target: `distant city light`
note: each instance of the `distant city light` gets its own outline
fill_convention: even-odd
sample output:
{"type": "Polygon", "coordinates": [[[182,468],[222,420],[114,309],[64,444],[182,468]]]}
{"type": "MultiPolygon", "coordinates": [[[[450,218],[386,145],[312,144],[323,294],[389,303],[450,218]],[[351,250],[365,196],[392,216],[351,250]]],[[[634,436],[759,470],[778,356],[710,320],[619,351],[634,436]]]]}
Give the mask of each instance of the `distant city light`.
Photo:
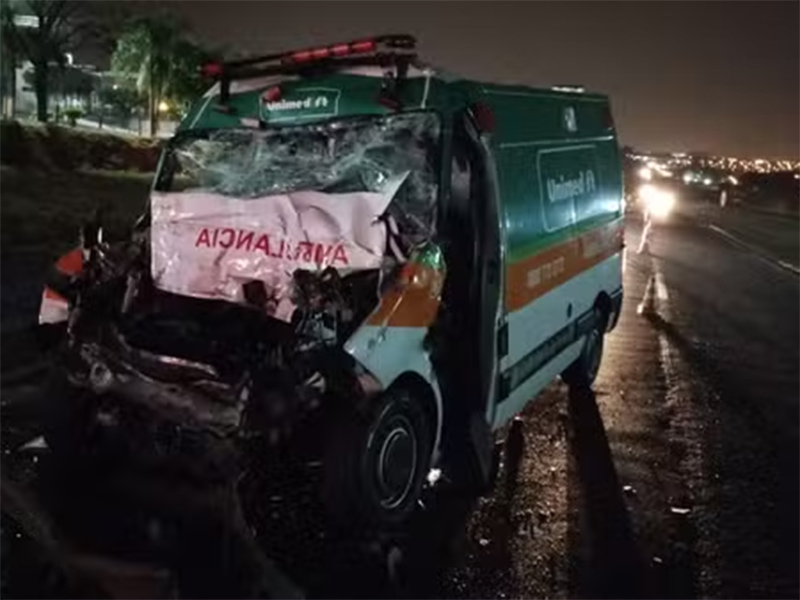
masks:
{"type": "MultiPolygon", "coordinates": [[[[670,168],[685,171],[689,167],[696,171],[711,169],[725,172],[723,176],[750,172],[761,173],[769,173],[793,171],[800,171],[800,161],[793,161],[782,159],[771,160],[762,158],[750,159],[676,153],[657,156],[643,153],[632,153],[628,157],[637,162],[643,163],[639,173],[643,169],[649,169],[652,175],[656,173],[664,177],[670,168]]],[[[703,177],[693,177],[693,181],[702,181],[703,177]]]]}
{"type": "Polygon", "coordinates": [[[735,177],[731,175],[727,177],[728,181],[734,185],[738,185],[739,183],[738,179],[735,177]]]}
{"type": "Polygon", "coordinates": [[[648,167],[642,167],[639,171],[638,173],[640,178],[644,180],[648,181],[652,179],[652,169],[648,167]]]}
{"type": "Polygon", "coordinates": [[[165,101],[160,101],[158,105],[158,111],[161,112],[167,112],[170,108],[168,103],[165,101]]]}
{"type": "Polygon", "coordinates": [[[682,177],[684,183],[687,184],[691,183],[694,179],[694,175],[690,172],[685,172],[682,177]]]}

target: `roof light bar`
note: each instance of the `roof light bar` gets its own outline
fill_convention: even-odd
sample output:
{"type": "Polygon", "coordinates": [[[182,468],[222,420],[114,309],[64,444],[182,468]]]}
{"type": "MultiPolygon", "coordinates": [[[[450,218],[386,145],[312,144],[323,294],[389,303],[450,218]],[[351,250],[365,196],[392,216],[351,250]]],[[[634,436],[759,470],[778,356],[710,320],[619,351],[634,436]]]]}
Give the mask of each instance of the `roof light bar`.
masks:
{"type": "Polygon", "coordinates": [[[301,73],[306,67],[318,62],[338,66],[373,63],[382,65],[393,64],[400,66],[415,58],[413,51],[416,45],[415,37],[407,34],[393,34],[319,47],[225,62],[214,62],[203,65],[199,70],[205,78],[220,80],[220,103],[225,104],[230,96],[230,85],[232,81],[262,76],[292,73],[301,73]]]}
{"type": "Polygon", "coordinates": [[[347,43],[341,43],[329,46],[302,50],[289,53],[283,57],[281,62],[285,63],[304,63],[336,57],[350,56],[356,54],[363,54],[375,52],[377,48],[377,44],[375,39],[368,39],[347,43]]]}
{"type": "Polygon", "coordinates": [[[292,66],[333,58],[341,58],[377,52],[383,48],[392,51],[406,51],[413,50],[417,43],[413,36],[406,34],[391,34],[325,46],[237,60],[221,63],[210,63],[202,68],[203,74],[209,77],[219,77],[224,73],[231,73],[236,70],[246,67],[252,67],[274,63],[292,66]]]}

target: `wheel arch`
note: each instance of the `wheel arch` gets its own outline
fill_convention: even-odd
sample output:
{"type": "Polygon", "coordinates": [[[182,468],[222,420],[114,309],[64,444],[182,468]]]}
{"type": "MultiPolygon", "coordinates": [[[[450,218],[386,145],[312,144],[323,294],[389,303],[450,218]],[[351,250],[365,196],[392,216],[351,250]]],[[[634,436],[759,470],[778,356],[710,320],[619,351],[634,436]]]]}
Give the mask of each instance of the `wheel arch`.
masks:
{"type": "Polygon", "coordinates": [[[601,312],[604,324],[602,329],[605,331],[609,329],[610,319],[613,309],[613,305],[611,297],[604,289],[597,296],[593,305],[593,308],[597,308],[601,312]]]}
{"type": "Polygon", "coordinates": [[[397,377],[387,389],[398,387],[406,390],[411,393],[413,397],[420,400],[423,408],[434,426],[434,438],[432,446],[432,465],[438,456],[442,425],[442,408],[441,395],[435,382],[430,382],[421,374],[415,371],[405,371],[397,377]]]}

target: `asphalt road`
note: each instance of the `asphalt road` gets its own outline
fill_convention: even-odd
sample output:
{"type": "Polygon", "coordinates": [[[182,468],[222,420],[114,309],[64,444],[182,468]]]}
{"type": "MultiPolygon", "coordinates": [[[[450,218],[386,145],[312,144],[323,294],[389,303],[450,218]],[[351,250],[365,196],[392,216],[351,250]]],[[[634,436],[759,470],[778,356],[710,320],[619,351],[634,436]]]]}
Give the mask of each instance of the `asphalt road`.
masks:
{"type": "MultiPolygon", "coordinates": [[[[617,329],[607,337],[606,353],[593,398],[569,398],[563,385],[553,384],[524,414],[525,445],[513,494],[504,500],[502,490],[482,505],[470,521],[467,547],[446,578],[441,594],[467,597],[774,597],[795,598],[798,594],[798,309],[798,276],[734,245],[704,226],[685,224],[656,229],[650,255],[627,254],[624,310],[617,329]],[[650,284],[651,288],[644,315],[636,314],[650,284]]],[[[640,226],[633,221],[626,230],[629,248],[638,245],[640,226]]]]}
{"type": "MultiPolygon", "coordinates": [[[[656,229],[650,255],[627,254],[623,311],[618,328],[607,337],[605,355],[594,394],[569,397],[563,384],[553,383],[526,411],[510,437],[496,491],[475,502],[441,493],[429,495],[410,536],[371,543],[369,560],[329,543],[321,553],[299,552],[263,524],[273,546],[287,549],[277,560],[287,565],[292,576],[314,596],[511,597],[798,597],[798,346],[799,277],[700,225],[684,224],[656,229]],[[637,306],[647,296],[645,313],[637,315],[637,306]]],[[[4,379],[4,390],[31,394],[36,382],[17,385],[4,379]]],[[[626,231],[629,248],[637,247],[640,226],[633,220],[626,231]]]]}

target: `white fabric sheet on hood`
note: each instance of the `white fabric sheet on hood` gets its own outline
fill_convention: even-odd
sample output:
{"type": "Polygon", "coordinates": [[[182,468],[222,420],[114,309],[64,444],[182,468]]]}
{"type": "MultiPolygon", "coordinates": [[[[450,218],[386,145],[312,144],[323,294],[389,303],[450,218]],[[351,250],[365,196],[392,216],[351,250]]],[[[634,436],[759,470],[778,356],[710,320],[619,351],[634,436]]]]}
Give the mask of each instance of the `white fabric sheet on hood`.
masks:
{"type": "Polygon", "coordinates": [[[242,285],[253,280],[264,281],[276,317],[289,321],[294,307],[291,301],[293,272],[297,269],[320,271],[330,266],[345,273],[359,270],[380,268],[386,245],[386,226],[380,218],[405,177],[390,182],[381,193],[364,192],[336,194],[306,191],[249,199],[233,198],[206,191],[152,192],[151,256],[152,274],[156,286],[163,290],[192,297],[222,299],[234,302],[244,302],[242,285]]]}

